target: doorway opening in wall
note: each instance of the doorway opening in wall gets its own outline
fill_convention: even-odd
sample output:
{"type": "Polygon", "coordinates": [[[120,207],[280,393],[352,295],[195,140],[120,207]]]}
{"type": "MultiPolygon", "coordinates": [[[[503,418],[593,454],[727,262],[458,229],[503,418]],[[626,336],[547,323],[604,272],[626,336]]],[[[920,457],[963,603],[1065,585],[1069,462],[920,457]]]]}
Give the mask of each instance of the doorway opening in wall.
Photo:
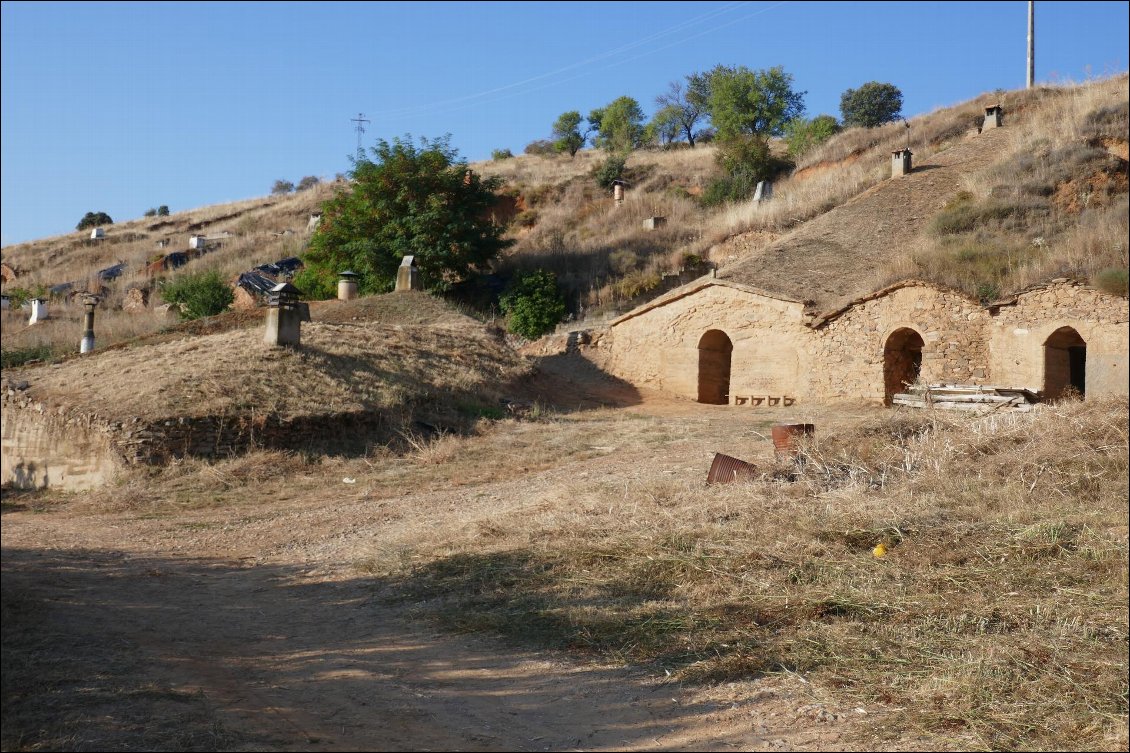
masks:
{"type": "Polygon", "coordinates": [[[1050,335],[1044,344],[1044,400],[1056,400],[1076,392],[1080,398],[1085,396],[1086,380],[1086,343],[1075,329],[1066,326],[1058,329],[1050,335]]]}
{"type": "Polygon", "coordinates": [[[900,328],[889,336],[884,347],[884,373],[885,405],[891,405],[894,395],[906,391],[908,386],[917,382],[921,372],[924,341],[919,333],[909,328],[900,328]]]}
{"type": "Polygon", "coordinates": [[[730,374],[733,345],[729,337],[721,330],[709,330],[702,336],[698,345],[699,358],[698,381],[698,403],[725,405],[729,403],[730,374]]]}

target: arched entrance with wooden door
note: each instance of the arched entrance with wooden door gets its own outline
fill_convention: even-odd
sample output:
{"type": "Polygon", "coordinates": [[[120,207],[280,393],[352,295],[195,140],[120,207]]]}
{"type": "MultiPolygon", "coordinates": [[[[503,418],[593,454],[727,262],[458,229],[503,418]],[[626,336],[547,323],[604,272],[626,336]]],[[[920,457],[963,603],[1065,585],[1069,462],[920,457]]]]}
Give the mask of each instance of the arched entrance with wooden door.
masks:
{"type": "Polygon", "coordinates": [[[1044,381],[1043,392],[1045,401],[1058,399],[1072,389],[1081,396],[1085,396],[1086,380],[1086,343],[1075,329],[1065,326],[1054,331],[1044,343],[1044,381]]]}
{"type": "Polygon", "coordinates": [[[909,328],[900,328],[891,333],[888,337],[884,347],[884,382],[885,404],[890,405],[894,395],[905,391],[908,385],[913,384],[918,380],[921,371],[924,340],[918,332],[909,328]]]}
{"type": "Polygon", "coordinates": [[[731,362],[733,345],[729,337],[722,330],[708,330],[701,338],[698,345],[699,362],[698,375],[698,402],[702,403],[723,405],[729,403],[729,393],[731,362]]]}

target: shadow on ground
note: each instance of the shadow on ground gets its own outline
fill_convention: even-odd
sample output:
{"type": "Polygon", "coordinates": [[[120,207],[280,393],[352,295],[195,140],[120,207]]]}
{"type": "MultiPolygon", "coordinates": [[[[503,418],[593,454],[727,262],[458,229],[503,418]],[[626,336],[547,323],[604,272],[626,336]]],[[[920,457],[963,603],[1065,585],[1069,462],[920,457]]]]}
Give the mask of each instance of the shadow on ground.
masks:
{"type": "Polygon", "coordinates": [[[133,556],[117,551],[3,549],[3,749],[8,750],[215,750],[219,749],[518,750],[649,747],[663,735],[691,724],[709,710],[674,702],[669,691],[627,670],[577,665],[504,648],[490,640],[441,634],[406,618],[404,612],[374,599],[371,578],[331,582],[295,567],[255,566],[247,562],[133,556]]]}

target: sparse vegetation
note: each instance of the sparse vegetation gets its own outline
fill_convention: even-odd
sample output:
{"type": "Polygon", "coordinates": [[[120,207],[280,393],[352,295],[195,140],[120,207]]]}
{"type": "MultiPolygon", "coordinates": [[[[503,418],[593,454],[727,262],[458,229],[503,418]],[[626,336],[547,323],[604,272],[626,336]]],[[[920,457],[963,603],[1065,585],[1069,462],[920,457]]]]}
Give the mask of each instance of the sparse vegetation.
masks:
{"type": "Polygon", "coordinates": [[[183,275],[161,286],[161,294],[165,301],[177,305],[180,315],[185,319],[195,319],[216,315],[226,310],[233,301],[233,291],[218,272],[214,271],[183,275]]]}
{"type": "Polygon", "coordinates": [[[284,179],[277,179],[273,184],[271,190],[271,195],[284,195],[293,192],[295,188],[293,183],[284,179]]]}
{"type": "Polygon", "coordinates": [[[491,157],[493,161],[501,161],[513,158],[513,153],[507,148],[502,149],[496,149],[492,150],[491,157]]]}
{"type": "Polygon", "coordinates": [[[982,419],[891,415],[867,421],[805,448],[805,462],[769,469],[753,484],[702,488],[699,482],[656,474],[630,482],[585,485],[568,515],[557,506],[535,515],[491,516],[489,536],[434,533],[405,557],[368,562],[392,597],[410,600],[454,630],[496,633],[521,644],[572,650],[607,660],[648,663],[687,682],[723,682],[777,673],[797,673],[847,706],[896,709],[873,734],[896,736],[911,730],[945,736],[959,747],[1114,750],[1126,741],[1126,527],[1127,461],[1126,400],[1066,403],[1040,412],[982,419]],[[882,542],[890,554],[878,559],[871,550],[882,542]]]}

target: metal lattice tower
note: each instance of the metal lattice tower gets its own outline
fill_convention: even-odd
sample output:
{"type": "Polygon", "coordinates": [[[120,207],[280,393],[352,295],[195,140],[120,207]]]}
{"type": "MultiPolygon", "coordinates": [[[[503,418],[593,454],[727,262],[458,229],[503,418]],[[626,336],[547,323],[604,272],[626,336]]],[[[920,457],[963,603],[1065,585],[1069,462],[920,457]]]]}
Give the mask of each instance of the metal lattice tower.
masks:
{"type": "Polygon", "coordinates": [[[357,154],[359,158],[363,155],[362,146],[362,135],[366,132],[363,123],[370,123],[371,121],[364,118],[364,114],[359,112],[357,117],[350,120],[357,124],[355,129],[357,133],[357,154]]]}

